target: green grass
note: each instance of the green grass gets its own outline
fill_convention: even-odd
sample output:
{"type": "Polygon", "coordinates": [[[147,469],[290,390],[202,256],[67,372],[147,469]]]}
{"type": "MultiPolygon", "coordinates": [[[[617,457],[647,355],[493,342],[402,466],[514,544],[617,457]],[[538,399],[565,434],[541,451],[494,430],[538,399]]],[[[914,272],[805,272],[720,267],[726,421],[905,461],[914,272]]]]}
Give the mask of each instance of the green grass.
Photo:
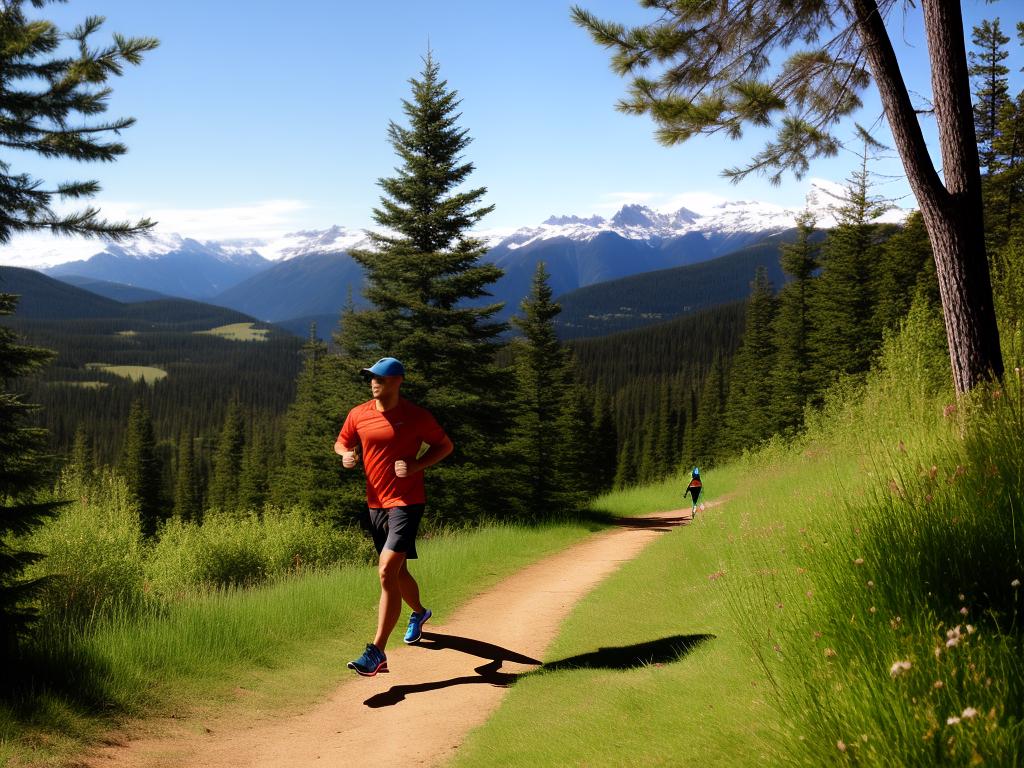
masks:
{"type": "Polygon", "coordinates": [[[235,341],[265,341],[270,330],[264,328],[256,329],[253,322],[243,322],[221,326],[205,331],[197,331],[196,334],[205,335],[212,335],[235,341]]]}
{"type": "Polygon", "coordinates": [[[143,381],[152,384],[167,377],[168,372],[158,367],[150,366],[122,365],[109,365],[101,363],[86,363],[85,368],[93,370],[99,370],[134,381],[143,381]]]}
{"type": "MultiPolygon", "coordinates": [[[[576,607],[544,660],[549,669],[520,677],[494,718],[471,735],[452,765],[722,766],[839,764],[904,766],[1024,764],[1024,497],[1024,408],[1019,369],[1007,375],[1004,388],[951,407],[942,385],[949,375],[927,350],[935,329],[909,324],[904,337],[890,340],[879,369],[864,386],[840,382],[804,437],[792,444],[776,441],[726,467],[705,471],[705,486],[730,497],[687,526],[666,535],[600,585],[576,607]],[[623,664],[613,648],[630,648],[650,663],[623,664]]],[[[598,508],[621,514],[666,507],[684,486],[682,477],[673,482],[605,497],[598,508]]]]}
{"type": "MultiPolygon", "coordinates": [[[[374,567],[348,567],[291,578],[258,589],[221,591],[174,602],[143,615],[117,612],[87,629],[48,634],[24,659],[20,673],[35,677],[35,689],[0,704],[0,761],[12,759],[59,763],[123,718],[194,711],[199,700],[207,710],[234,705],[239,690],[248,691],[245,705],[284,709],[310,702],[347,675],[343,662],[364,644],[375,627],[379,585],[374,567]]],[[[594,525],[565,524],[530,528],[495,526],[475,531],[434,536],[423,541],[413,570],[440,618],[467,599],[525,565],[586,535],[594,525]]]]}

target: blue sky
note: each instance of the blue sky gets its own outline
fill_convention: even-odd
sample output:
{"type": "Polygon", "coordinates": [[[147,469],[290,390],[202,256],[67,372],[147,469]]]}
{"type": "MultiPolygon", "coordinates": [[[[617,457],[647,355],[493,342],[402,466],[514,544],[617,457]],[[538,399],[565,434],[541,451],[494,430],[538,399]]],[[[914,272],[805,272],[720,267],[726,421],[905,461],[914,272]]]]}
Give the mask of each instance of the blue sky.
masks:
{"type": "MultiPolygon", "coordinates": [[[[685,202],[696,208],[714,198],[761,200],[800,207],[809,182],[789,179],[779,188],[753,177],[736,187],[720,177],[721,168],[740,163],[763,145],[764,133],[752,131],[740,142],[700,137],[673,149],[655,143],[651,121],[618,113],[613,107],[627,84],[608,69],[608,54],[570,21],[569,3],[558,0],[521,0],[518,4],[477,0],[367,2],[300,0],[290,2],[195,0],[160,3],[135,0],[75,0],[43,11],[66,28],[91,13],[106,16],[105,32],[158,36],[162,46],[115,83],[109,115],[133,115],[139,122],[124,135],[130,152],[115,164],[85,167],[13,157],[15,170],[27,170],[51,182],[67,178],[97,178],[104,188],[98,199],[107,214],[153,215],[165,230],[202,238],[267,235],[304,228],[368,227],[379,195],[376,179],[392,174],[396,159],[385,135],[389,119],[402,120],[401,100],[409,95],[408,78],[419,73],[428,44],[441,65],[441,74],[462,98],[462,123],[474,139],[465,156],[477,166],[471,183],[489,188],[487,200],[498,207],[482,224],[489,229],[537,224],[551,214],[609,215],[624,202],[645,202],[661,209],[685,202]]],[[[926,96],[929,90],[925,51],[915,11],[903,22],[898,9],[891,24],[910,88],[926,96]]],[[[965,0],[966,29],[983,18],[999,17],[1009,35],[1024,14],[1021,2],[965,0]]],[[[632,0],[584,0],[581,4],[606,18],[637,23],[650,16],[632,0]]],[[[838,158],[814,162],[808,176],[842,182],[856,159],[845,151],[838,158]]],[[[1013,83],[1019,90],[1024,55],[1015,39],[1010,43],[1013,83]]],[[[871,90],[858,121],[873,125],[881,111],[871,90]]],[[[886,182],[883,192],[897,198],[909,192],[900,178],[886,182]]],[[[879,173],[901,176],[903,170],[895,158],[878,166],[879,173]]],[[[11,247],[0,250],[0,261],[15,263],[11,247]]]]}

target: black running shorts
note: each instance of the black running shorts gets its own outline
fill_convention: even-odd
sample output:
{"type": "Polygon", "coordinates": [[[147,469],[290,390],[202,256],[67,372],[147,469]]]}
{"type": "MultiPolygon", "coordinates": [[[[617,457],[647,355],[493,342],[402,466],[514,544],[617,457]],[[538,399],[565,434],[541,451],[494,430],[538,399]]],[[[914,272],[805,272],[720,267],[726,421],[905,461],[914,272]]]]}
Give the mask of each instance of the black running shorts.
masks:
{"type": "Polygon", "coordinates": [[[372,537],[378,555],[385,549],[406,554],[406,559],[417,559],[415,540],[425,507],[424,503],[388,508],[368,508],[361,517],[361,525],[372,537]]]}

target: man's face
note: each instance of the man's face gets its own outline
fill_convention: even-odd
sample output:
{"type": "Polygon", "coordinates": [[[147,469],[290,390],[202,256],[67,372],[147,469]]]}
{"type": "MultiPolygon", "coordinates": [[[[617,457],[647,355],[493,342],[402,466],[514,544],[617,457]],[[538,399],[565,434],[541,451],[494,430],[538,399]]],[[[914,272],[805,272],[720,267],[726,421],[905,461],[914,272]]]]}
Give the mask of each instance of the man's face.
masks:
{"type": "Polygon", "coordinates": [[[402,376],[378,376],[374,375],[370,379],[371,394],[374,399],[378,399],[387,398],[398,391],[402,380],[402,376]]]}

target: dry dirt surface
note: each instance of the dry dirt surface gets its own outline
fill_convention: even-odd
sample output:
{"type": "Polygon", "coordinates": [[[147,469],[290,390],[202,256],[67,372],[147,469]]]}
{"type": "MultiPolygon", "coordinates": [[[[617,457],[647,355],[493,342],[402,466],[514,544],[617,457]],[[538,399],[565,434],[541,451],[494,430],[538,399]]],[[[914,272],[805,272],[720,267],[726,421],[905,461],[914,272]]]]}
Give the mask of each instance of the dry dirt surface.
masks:
{"type": "Polygon", "coordinates": [[[444,624],[428,622],[419,645],[406,646],[400,641],[404,624],[397,627],[387,651],[390,672],[369,679],[352,675],[311,710],[293,715],[260,715],[256,722],[204,723],[172,721],[157,728],[158,733],[95,750],[79,764],[93,768],[213,768],[236,767],[295,768],[311,766],[433,766],[445,764],[470,731],[484,723],[499,705],[515,675],[536,668],[572,607],[601,581],[662,533],[690,521],[690,510],[676,510],[646,517],[621,520],[619,525],[523,569],[458,609],[444,624]]]}

